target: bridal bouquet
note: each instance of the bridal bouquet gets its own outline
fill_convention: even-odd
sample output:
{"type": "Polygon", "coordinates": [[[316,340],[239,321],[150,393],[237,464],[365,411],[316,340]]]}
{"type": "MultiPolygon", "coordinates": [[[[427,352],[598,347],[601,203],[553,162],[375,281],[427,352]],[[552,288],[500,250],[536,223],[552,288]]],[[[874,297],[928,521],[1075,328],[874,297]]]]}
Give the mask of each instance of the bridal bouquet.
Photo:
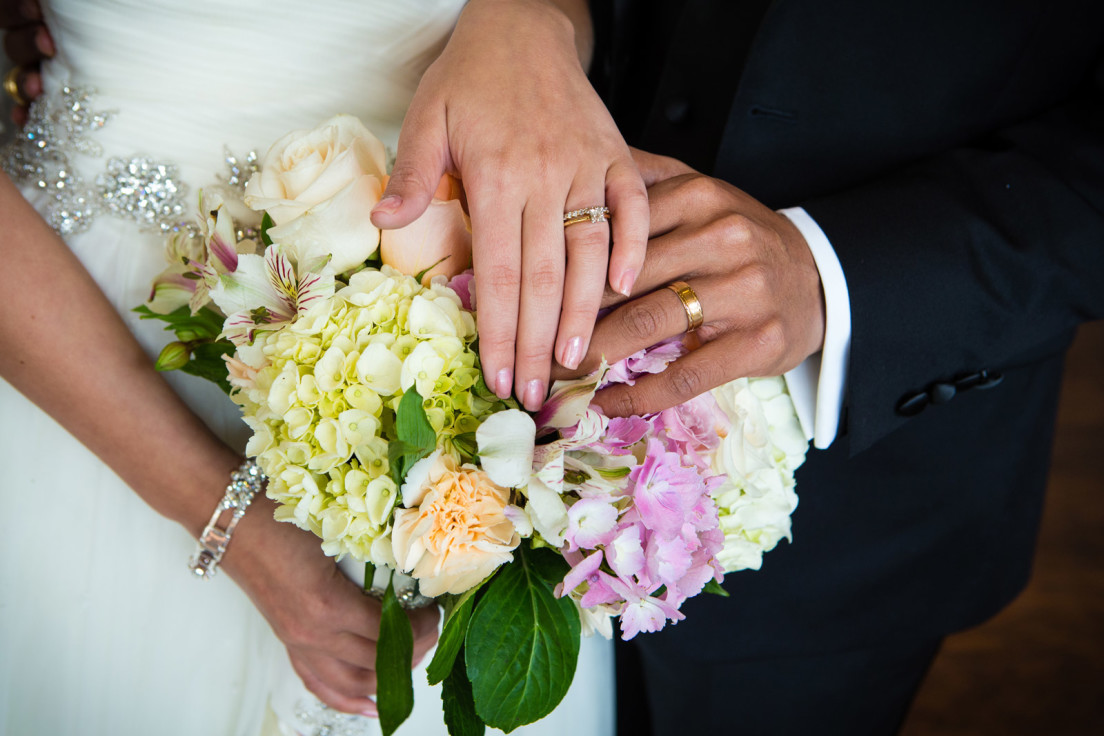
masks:
{"type": "MultiPolygon", "coordinates": [[[[317,534],[326,553],[408,575],[445,609],[445,624],[427,675],[442,684],[445,717],[451,734],[482,733],[485,723],[507,731],[550,714],[570,686],[583,631],[611,636],[615,619],[624,639],[680,621],[682,602],[705,591],[723,594],[723,573],[760,566],[762,554],[788,535],[796,500],[793,475],[807,448],[782,379],[741,379],[653,417],[608,418],[589,403],[601,385],[659,371],[686,349],[672,340],[584,378],[555,384],[547,404],[534,416],[495,396],[483,382],[475,344],[478,321],[470,270],[470,233],[455,180],[445,179],[426,215],[405,229],[380,233],[368,218],[386,180],[384,147],[354,118],[339,116],[310,131],[294,132],[276,143],[242,191],[219,185],[201,193],[199,220],[169,238],[170,267],[158,279],[143,314],[165,320],[178,338],[161,353],[159,368],[179,368],[214,380],[228,391],[253,433],[247,448],[269,478],[267,493],[279,503],[278,518],[317,534]]],[[[392,583],[384,593],[378,655],[380,720],[387,734],[411,712],[411,630],[392,583]]]]}

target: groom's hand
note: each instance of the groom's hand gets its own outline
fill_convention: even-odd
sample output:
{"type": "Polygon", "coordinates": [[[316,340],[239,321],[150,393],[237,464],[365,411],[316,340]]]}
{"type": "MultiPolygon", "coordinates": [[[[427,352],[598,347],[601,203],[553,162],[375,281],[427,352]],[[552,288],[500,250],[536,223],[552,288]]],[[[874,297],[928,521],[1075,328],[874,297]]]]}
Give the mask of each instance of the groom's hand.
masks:
{"type": "Polygon", "coordinates": [[[684,340],[694,350],[671,364],[663,373],[641,377],[634,386],[620,385],[601,390],[594,399],[611,417],[658,412],[739,377],[780,375],[822,348],[824,329],[824,300],[819,274],[806,240],[790,221],[728,183],[700,174],[673,159],[637,152],[637,162],[648,184],[651,210],[651,237],[636,296],[631,300],[609,292],[603,306],[616,307],[597,324],[591,348],[581,370],[594,369],[603,356],[611,363],[688,329],[688,313],[678,295],[665,286],[676,281],[687,282],[700,302],[704,322],[684,340]]]}
{"type": "Polygon", "coordinates": [[[425,208],[444,171],[462,179],[470,211],[482,367],[488,386],[503,399],[514,391],[527,409],[536,410],[545,399],[552,360],[574,369],[586,353],[608,273],[611,289],[630,294],[641,267],[646,244],[648,208],[644,186],[629,150],[607,110],[587,80],[581,61],[591,34],[585,0],[472,0],[462,14],[446,49],[422,78],[402,127],[393,174],[372,219],[381,227],[401,227],[416,218],[425,208]],[[563,227],[563,212],[605,204],[613,212],[610,224],[586,222],[563,227]]]}
{"type": "Polygon", "coordinates": [[[0,0],[0,28],[4,33],[4,52],[8,59],[10,67],[14,69],[12,80],[17,90],[16,94],[8,93],[13,98],[12,119],[21,128],[26,122],[28,104],[42,93],[42,82],[39,67],[41,62],[53,56],[55,52],[53,40],[42,19],[42,13],[38,0],[0,0]]]}

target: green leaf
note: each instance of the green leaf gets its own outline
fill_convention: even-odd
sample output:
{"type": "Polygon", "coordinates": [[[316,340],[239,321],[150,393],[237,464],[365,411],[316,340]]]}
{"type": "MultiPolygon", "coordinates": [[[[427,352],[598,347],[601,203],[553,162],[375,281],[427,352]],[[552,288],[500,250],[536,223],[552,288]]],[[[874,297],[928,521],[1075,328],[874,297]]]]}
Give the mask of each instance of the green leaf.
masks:
{"type": "Polygon", "coordinates": [[[465,670],[464,656],[455,657],[449,676],[443,681],[441,694],[444,714],[444,720],[450,736],[482,736],[485,732],[485,725],[476,713],[472,693],[472,687],[465,670]]]}
{"type": "Polygon", "coordinates": [[[433,659],[427,667],[427,678],[430,684],[436,684],[444,680],[452,670],[458,654],[461,650],[468,627],[475,599],[474,594],[478,586],[459,597],[447,614],[433,659]]]}
{"type": "Polygon", "coordinates": [[[581,625],[577,610],[569,598],[554,598],[550,581],[558,575],[562,579],[563,562],[557,553],[547,550],[530,550],[520,547],[514,561],[500,569],[473,612],[465,642],[465,659],[477,712],[484,722],[507,732],[545,717],[559,704],[570,686],[577,663],[581,625]]]}
{"type": "Polygon", "coordinates": [[[391,476],[397,485],[401,485],[410,469],[416,462],[432,453],[436,446],[436,434],[430,424],[423,406],[423,400],[416,390],[411,388],[401,398],[395,419],[395,433],[398,439],[389,441],[388,454],[391,476]]]}
{"type": "Polygon", "coordinates": [[[528,561],[536,572],[553,589],[563,580],[570,570],[570,566],[560,554],[550,550],[546,550],[538,552],[529,552],[528,561]]]}
{"type": "Polygon", "coordinates": [[[478,456],[478,446],[475,432],[465,432],[457,435],[453,437],[453,445],[467,461],[471,461],[478,456]]]}
{"type": "Polygon", "coordinates": [[[421,284],[423,279],[427,273],[451,256],[446,255],[434,263],[417,273],[414,277],[421,284]]]}
{"type": "Polygon", "coordinates": [[[180,369],[184,372],[210,381],[220,387],[225,393],[230,394],[231,388],[228,379],[228,371],[226,363],[222,356],[226,354],[233,354],[235,350],[234,345],[228,341],[222,340],[213,342],[204,342],[193,345],[191,360],[180,369]]]}
{"type": "Polygon", "coordinates": [[[156,313],[147,306],[143,305],[132,309],[135,313],[139,314],[141,319],[156,319],[167,323],[165,329],[174,332],[180,339],[188,341],[199,339],[214,339],[221,333],[223,324],[223,317],[209,307],[203,307],[194,316],[186,305],[180,307],[167,314],[156,313]]]}
{"type": "Polygon", "coordinates": [[[398,438],[417,450],[424,450],[427,455],[432,452],[436,445],[436,435],[429,421],[423,405],[423,399],[413,387],[404,393],[399,405],[396,418],[396,429],[398,438]]]}
{"type": "Polygon", "coordinates": [[[408,449],[408,445],[400,440],[393,439],[388,442],[388,451],[389,473],[391,478],[397,486],[401,487],[406,475],[405,459],[408,449]]]}
{"type": "Polygon", "coordinates": [[[376,666],[377,676],[377,702],[380,724],[384,736],[389,736],[405,721],[412,711],[414,700],[412,678],[413,634],[409,619],[399,603],[394,591],[393,580],[388,586],[381,603],[380,631],[377,646],[376,666]]]}
{"type": "Polygon", "coordinates": [[[730,597],[729,592],[719,583],[714,579],[710,579],[703,588],[703,592],[712,594],[727,598],[730,597]]]}
{"type": "Polygon", "coordinates": [[[262,243],[266,246],[270,246],[274,243],[268,233],[269,229],[275,226],[274,220],[272,218],[266,211],[262,218],[261,225],[261,237],[262,243]]]}

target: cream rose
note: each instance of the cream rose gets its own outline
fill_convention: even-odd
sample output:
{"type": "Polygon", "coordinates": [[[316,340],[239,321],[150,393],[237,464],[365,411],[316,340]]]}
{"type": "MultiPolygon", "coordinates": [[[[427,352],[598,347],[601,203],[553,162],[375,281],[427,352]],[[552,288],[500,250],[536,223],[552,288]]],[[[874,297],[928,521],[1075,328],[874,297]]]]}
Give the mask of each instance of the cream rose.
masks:
{"type": "Polygon", "coordinates": [[[276,142],[267,153],[258,172],[247,182],[244,201],[255,210],[268,212],[276,226],[268,231],[273,241],[284,245],[299,264],[305,264],[321,257],[332,256],[331,265],[335,272],[340,273],[360,265],[377,249],[380,231],[371,223],[370,215],[382,192],[386,169],[386,154],[383,144],[355,117],[340,114],[311,130],[293,131],[276,142]]]}
{"type": "Polygon", "coordinates": [[[404,507],[393,512],[392,547],[399,569],[417,579],[423,595],[434,597],[447,593],[460,594],[470,589],[494,572],[497,567],[512,560],[512,552],[521,542],[513,524],[504,513],[509,501],[510,490],[495,485],[484,471],[470,465],[457,466],[452,457],[438,452],[414,465],[402,490],[404,507]]]}
{"type": "Polygon", "coordinates": [[[461,204],[462,189],[458,180],[446,173],[442,178],[431,202],[424,213],[407,227],[382,232],[380,242],[382,262],[411,276],[427,270],[421,282],[427,286],[434,275],[441,275],[452,278],[471,266],[472,258],[472,247],[470,221],[461,204]]]}

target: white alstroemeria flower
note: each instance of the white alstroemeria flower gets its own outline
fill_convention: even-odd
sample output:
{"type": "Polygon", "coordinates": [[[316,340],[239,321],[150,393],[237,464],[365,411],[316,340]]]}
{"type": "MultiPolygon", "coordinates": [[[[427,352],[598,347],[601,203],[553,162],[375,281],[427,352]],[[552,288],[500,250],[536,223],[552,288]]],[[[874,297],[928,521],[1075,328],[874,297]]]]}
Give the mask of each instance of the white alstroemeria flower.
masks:
{"type": "Polygon", "coordinates": [[[510,520],[520,537],[525,538],[531,537],[533,532],[533,525],[529,513],[523,508],[512,504],[506,506],[503,511],[506,518],[510,520]]]}
{"type": "Polygon", "coordinates": [[[538,477],[534,476],[524,491],[528,501],[527,508],[533,527],[551,546],[558,547],[563,544],[568,524],[567,508],[559,493],[549,487],[538,477]]]}
{"type": "Polygon", "coordinates": [[[493,482],[503,487],[512,488],[527,486],[532,475],[536,426],[529,414],[518,410],[513,409],[492,414],[475,431],[481,466],[493,482]]]}
{"type": "Polygon", "coordinates": [[[327,268],[320,272],[306,272],[297,278],[295,266],[279,246],[273,245],[267,249],[264,257],[249,254],[239,256],[236,271],[221,276],[217,284],[211,291],[211,298],[228,317],[224,325],[224,335],[239,346],[251,344],[258,331],[272,330],[290,322],[299,314],[306,312],[317,303],[334,296],[335,284],[333,273],[327,268]]]}
{"type": "Polygon", "coordinates": [[[554,383],[549,397],[537,414],[535,420],[541,434],[546,434],[551,431],[575,426],[587,415],[590,403],[608,368],[604,359],[598,370],[581,378],[568,381],[558,381],[554,383]]]}
{"type": "Polygon", "coordinates": [[[163,273],[155,279],[146,306],[157,314],[169,314],[181,306],[190,305],[196,292],[199,280],[186,277],[179,270],[175,269],[163,273]]]}
{"type": "Polygon", "coordinates": [[[542,483],[558,494],[562,494],[564,490],[564,481],[565,461],[564,448],[555,442],[541,445],[534,448],[534,477],[540,479],[542,483]]]}
{"type": "Polygon", "coordinates": [[[618,606],[609,604],[598,605],[591,608],[583,608],[572,595],[571,600],[575,604],[580,616],[580,620],[582,627],[581,632],[583,636],[590,637],[596,634],[601,635],[604,639],[609,640],[613,638],[613,618],[618,615],[618,606]]]}

